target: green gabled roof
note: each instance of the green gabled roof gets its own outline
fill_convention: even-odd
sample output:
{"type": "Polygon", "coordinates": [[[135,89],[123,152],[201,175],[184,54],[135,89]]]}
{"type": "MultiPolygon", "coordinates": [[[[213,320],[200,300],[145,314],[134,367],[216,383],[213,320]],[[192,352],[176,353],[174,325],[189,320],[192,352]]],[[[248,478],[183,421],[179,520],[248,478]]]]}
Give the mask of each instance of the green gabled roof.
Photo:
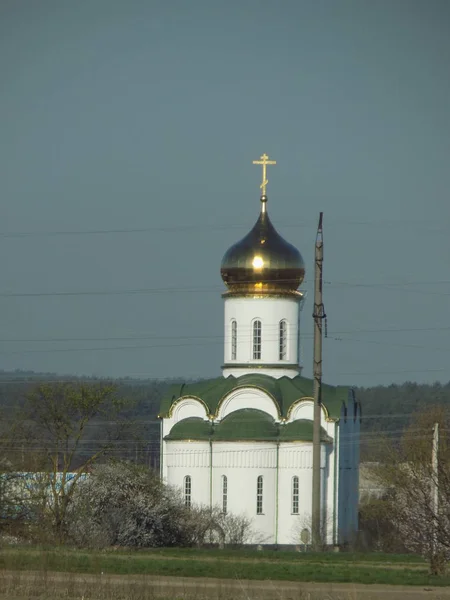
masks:
{"type": "MultiPolygon", "coordinates": [[[[287,424],[280,427],[280,441],[306,441],[313,442],[313,422],[305,419],[300,419],[287,424]]],[[[332,440],[328,435],[324,428],[321,428],[321,442],[331,442],[332,440]]]]}
{"type": "MultiPolygon", "coordinates": [[[[295,401],[305,397],[313,397],[313,381],[300,376],[294,378],[282,377],[278,379],[263,374],[256,373],[236,377],[230,376],[226,378],[222,377],[186,384],[178,384],[170,387],[166,397],[162,399],[159,417],[168,417],[171,406],[181,397],[191,396],[201,399],[207,407],[211,415],[215,414],[221,400],[233,390],[243,387],[254,387],[262,390],[272,396],[278,407],[281,416],[286,417],[290,408],[295,401]]],[[[347,403],[349,387],[343,386],[333,386],[322,384],[322,402],[328,412],[330,417],[339,419],[342,405],[347,403]]]]}
{"type": "Polygon", "coordinates": [[[214,441],[248,440],[269,441],[276,440],[278,436],[278,428],[273,418],[265,412],[254,409],[241,409],[230,414],[214,427],[214,441]]]}
{"type": "MultiPolygon", "coordinates": [[[[225,441],[275,441],[286,442],[293,441],[312,442],[313,436],[313,422],[308,420],[299,420],[283,425],[278,425],[270,415],[257,409],[241,409],[230,414],[221,421],[215,424],[197,417],[189,417],[175,424],[170,432],[164,439],[168,441],[179,441],[183,440],[200,441],[207,441],[212,440],[216,442],[225,441]]],[[[321,428],[321,442],[332,442],[331,438],[327,434],[325,429],[321,428]]]]}
{"type": "Polygon", "coordinates": [[[180,421],[173,426],[168,436],[165,437],[166,440],[207,440],[211,437],[212,431],[212,423],[197,417],[191,417],[180,421]]]}

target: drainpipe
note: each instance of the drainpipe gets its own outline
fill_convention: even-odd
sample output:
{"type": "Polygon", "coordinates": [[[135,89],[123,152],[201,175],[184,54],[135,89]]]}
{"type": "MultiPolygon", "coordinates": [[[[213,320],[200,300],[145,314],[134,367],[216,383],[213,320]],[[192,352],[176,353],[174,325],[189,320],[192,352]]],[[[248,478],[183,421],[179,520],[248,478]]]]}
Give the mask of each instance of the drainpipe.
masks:
{"type": "Polygon", "coordinates": [[[212,448],[212,440],[211,437],[209,441],[210,447],[210,510],[212,514],[212,499],[213,493],[212,495],[213,487],[213,482],[212,475],[213,477],[212,461],[213,455],[212,448]]]}
{"type": "Polygon", "coordinates": [[[334,482],[333,487],[333,542],[335,546],[339,544],[338,535],[338,525],[337,527],[338,517],[337,513],[338,505],[338,487],[339,453],[339,435],[340,431],[339,428],[338,423],[335,423],[334,440],[334,474],[333,478],[334,482]]]}
{"type": "Polygon", "coordinates": [[[276,495],[275,518],[275,545],[279,544],[278,543],[278,536],[279,514],[279,447],[280,443],[277,440],[276,455],[276,495]]]}
{"type": "Polygon", "coordinates": [[[164,456],[163,437],[163,425],[164,421],[165,420],[161,419],[160,424],[160,479],[163,480],[163,460],[164,456]]]}

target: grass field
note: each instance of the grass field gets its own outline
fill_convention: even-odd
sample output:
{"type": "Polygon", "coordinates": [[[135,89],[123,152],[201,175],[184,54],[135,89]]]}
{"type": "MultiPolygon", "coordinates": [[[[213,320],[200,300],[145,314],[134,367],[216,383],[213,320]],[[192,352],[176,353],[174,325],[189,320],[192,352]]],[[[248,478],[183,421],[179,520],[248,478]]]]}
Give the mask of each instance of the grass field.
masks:
{"type": "Polygon", "coordinates": [[[150,551],[84,551],[64,549],[47,549],[18,547],[0,549],[0,569],[7,571],[60,572],[75,574],[141,575],[204,578],[306,582],[372,584],[427,586],[450,586],[450,576],[434,577],[429,575],[427,564],[419,557],[412,555],[396,555],[341,553],[307,553],[234,550],[172,549],[161,549],[150,551]]]}

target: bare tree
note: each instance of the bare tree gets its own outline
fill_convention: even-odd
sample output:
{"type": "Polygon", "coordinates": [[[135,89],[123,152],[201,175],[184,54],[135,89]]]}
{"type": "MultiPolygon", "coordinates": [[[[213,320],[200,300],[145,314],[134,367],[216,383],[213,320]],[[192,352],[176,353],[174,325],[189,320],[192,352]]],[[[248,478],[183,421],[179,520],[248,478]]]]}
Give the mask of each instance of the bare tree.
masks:
{"type": "MultiPolygon", "coordinates": [[[[306,547],[310,547],[312,539],[312,518],[311,513],[298,514],[296,521],[291,530],[291,539],[294,544],[306,547]]],[[[333,527],[333,518],[322,518],[320,523],[319,542],[317,545],[319,550],[325,550],[329,545],[329,539],[332,535],[333,527]]]]}
{"type": "Polygon", "coordinates": [[[158,473],[144,466],[124,461],[114,461],[96,466],[89,477],[77,488],[69,514],[69,535],[78,545],[103,547],[115,545],[129,547],[188,546],[196,544],[201,536],[202,517],[202,513],[194,508],[187,508],[177,490],[163,484],[158,473]]]}
{"type": "Polygon", "coordinates": [[[40,523],[47,532],[52,532],[61,543],[67,538],[67,517],[70,504],[77,487],[96,463],[104,457],[114,448],[114,444],[122,437],[130,423],[120,415],[128,403],[117,397],[115,386],[104,384],[84,384],[58,383],[40,385],[28,396],[24,411],[22,423],[24,430],[23,439],[18,443],[25,445],[28,456],[27,465],[27,476],[24,484],[27,489],[26,500],[34,512],[33,521],[40,523]]]}
{"type": "Polygon", "coordinates": [[[449,416],[443,407],[437,407],[415,415],[410,426],[405,432],[398,444],[385,442],[382,445],[383,451],[379,463],[372,467],[372,475],[375,483],[386,490],[384,497],[370,504],[371,518],[379,518],[385,523],[389,519],[392,535],[397,537],[408,550],[419,553],[428,558],[431,571],[436,574],[444,572],[446,562],[450,559],[450,447],[448,442],[449,416]],[[439,424],[441,433],[437,458],[437,469],[433,468],[432,459],[433,429],[435,422],[439,424]],[[437,503],[433,491],[437,490],[437,503]]]}

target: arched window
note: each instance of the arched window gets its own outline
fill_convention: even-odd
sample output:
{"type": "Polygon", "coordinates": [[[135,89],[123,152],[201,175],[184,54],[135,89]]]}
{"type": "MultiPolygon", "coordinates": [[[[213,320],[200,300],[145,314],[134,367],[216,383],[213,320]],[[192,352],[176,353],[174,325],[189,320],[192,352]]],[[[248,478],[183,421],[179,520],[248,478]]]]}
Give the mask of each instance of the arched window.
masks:
{"type": "Polygon", "coordinates": [[[224,515],[227,514],[227,505],[228,489],[227,476],[223,475],[222,478],[222,512],[224,515]]]}
{"type": "Polygon", "coordinates": [[[258,476],[257,481],[257,495],[256,510],[256,514],[259,515],[263,514],[263,476],[258,476]]]}
{"type": "Polygon", "coordinates": [[[236,320],[232,320],[231,325],[231,360],[236,360],[237,356],[237,324],[236,320]]]}
{"type": "Polygon", "coordinates": [[[281,320],[279,324],[279,360],[287,360],[287,323],[285,320],[281,320]]]}
{"type": "Polygon", "coordinates": [[[299,514],[299,480],[298,476],[294,476],[292,479],[292,514],[296,514],[295,515],[299,514]]]}
{"type": "Polygon", "coordinates": [[[253,359],[261,359],[261,336],[262,328],[260,319],[253,322],[253,359]]]}
{"type": "Polygon", "coordinates": [[[192,489],[191,480],[191,476],[186,476],[184,479],[184,498],[185,506],[189,508],[191,507],[191,493],[192,489]]]}

